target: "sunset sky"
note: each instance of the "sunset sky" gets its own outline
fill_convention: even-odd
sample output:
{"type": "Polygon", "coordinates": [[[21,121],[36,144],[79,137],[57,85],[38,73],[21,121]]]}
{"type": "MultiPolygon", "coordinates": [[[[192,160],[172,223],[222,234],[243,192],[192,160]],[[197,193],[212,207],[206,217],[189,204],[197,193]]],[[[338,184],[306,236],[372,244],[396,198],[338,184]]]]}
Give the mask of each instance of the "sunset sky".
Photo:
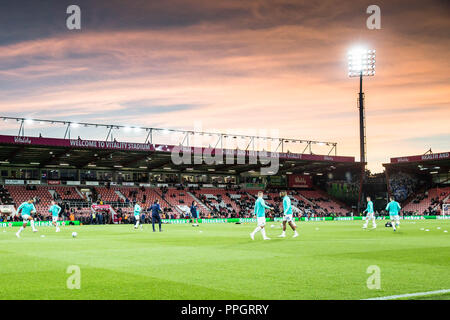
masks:
{"type": "MultiPolygon", "coordinates": [[[[354,156],[359,160],[359,128],[357,104],[358,80],[347,76],[347,52],[352,46],[360,44],[377,50],[376,76],[364,79],[366,100],[367,150],[369,169],[379,173],[390,157],[423,154],[430,148],[435,152],[450,151],[450,6],[448,1],[309,1],[291,0],[257,1],[229,0],[193,0],[23,1],[2,1],[0,16],[0,116],[13,116],[173,128],[192,129],[200,122],[204,130],[217,131],[275,130],[285,137],[338,142],[338,155],[354,156]],[[82,29],[71,31],[66,28],[66,7],[74,3],[81,7],[82,29]],[[366,25],[366,7],[376,3],[381,9],[381,30],[367,30],[366,25]]],[[[0,134],[12,134],[18,130],[9,123],[0,123],[0,134]]]]}

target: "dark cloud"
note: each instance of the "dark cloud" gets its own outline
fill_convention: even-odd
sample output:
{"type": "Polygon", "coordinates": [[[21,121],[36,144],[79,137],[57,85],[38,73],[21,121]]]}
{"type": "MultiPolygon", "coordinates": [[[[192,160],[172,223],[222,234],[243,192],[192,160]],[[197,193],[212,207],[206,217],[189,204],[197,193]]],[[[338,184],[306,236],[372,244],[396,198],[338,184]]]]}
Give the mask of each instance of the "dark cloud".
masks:
{"type": "MultiPolygon", "coordinates": [[[[301,25],[323,29],[336,25],[365,29],[366,8],[373,3],[367,0],[340,1],[336,0],[310,1],[306,0],[252,1],[231,0],[223,1],[189,0],[95,0],[52,0],[19,0],[17,1],[2,1],[0,16],[0,44],[14,43],[20,41],[43,38],[62,33],[68,32],[65,24],[67,16],[66,9],[71,4],[80,5],[82,12],[82,32],[112,30],[153,29],[189,26],[203,23],[227,25],[230,29],[241,28],[251,29],[266,28],[283,25],[301,25]]],[[[449,16],[449,8],[448,1],[396,0],[380,0],[376,2],[381,8],[383,26],[404,33],[431,36],[441,36],[447,33],[448,29],[444,30],[440,27],[449,16]],[[438,19],[443,22],[433,24],[429,22],[438,19]]]]}

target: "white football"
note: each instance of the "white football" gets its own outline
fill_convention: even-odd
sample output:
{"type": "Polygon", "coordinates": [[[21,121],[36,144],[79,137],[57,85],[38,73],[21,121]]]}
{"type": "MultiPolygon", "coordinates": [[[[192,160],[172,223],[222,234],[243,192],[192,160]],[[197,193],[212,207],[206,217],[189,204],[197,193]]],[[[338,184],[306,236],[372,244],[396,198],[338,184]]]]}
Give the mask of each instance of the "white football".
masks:
{"type": "Polygon", "coordinates": [[[73,238],[77,237],[77,232],[73,232],[72,235],[72,237],[75,237],[73,238]]]}

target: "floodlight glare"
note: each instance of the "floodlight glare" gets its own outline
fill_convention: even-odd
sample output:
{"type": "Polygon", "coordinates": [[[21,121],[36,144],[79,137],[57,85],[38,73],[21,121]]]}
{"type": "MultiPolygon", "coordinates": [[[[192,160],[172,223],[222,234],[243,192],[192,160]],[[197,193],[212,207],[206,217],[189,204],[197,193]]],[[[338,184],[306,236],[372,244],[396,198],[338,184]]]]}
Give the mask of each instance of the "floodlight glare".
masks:
{"type": "Polygon", "coordinates": [[[362,75],[365,76],[371,76],[375,75],[371,71],[375,69],[375,50],[366,50],[368,49],[358,47],[353,49],[349,51],[348,56],[348,63],[349,77],[357,77],[362,75]]]}

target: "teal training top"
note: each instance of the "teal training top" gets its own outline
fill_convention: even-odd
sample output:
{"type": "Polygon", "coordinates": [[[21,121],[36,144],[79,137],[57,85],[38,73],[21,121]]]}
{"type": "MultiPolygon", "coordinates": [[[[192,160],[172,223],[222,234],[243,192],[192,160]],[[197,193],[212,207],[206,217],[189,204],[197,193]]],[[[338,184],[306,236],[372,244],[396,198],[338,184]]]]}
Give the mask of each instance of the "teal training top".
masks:
{"type": "Polygon", "coordinates": [[[372,201],[368,201],[366,210],[364,211],[367,211],[369,213],[374,213],[373,204],[373,202],[372,201]]]}
{"type": "Polygon", "coordinates": [[[290,215],[292,214],[292,210],[291,201],[290,199],[287,195],[283,197],[283,206],[284,214],[286,215],[290,215]]]}
{"type": "Polygon", "coordinates": [[[49,212],[51,212],[53,217],[58,217],[59,214],[61,210],[61,207],[55,204],[50,207],[49,212]]]}
{"type": "Polygon", "coordinates": [[[135,204],[134,209],[134,214],[135,216],[140,215],[141,210],[141,206],[140,208],[139,204],[135,204]]]}
{"type": "Polygon", "coordinates": [[[258,198],[255,203],[254,212],[254,214],[258,217],[265,217],[265,209],[270,209],[270,207],[266,205],[264,199],[262,198],[258,198]]]}
{"type": "Polygon", "coordinates": [[[21,204],[17,210],[19,213],[21,209],[22,211],[22,215],[30,215],[32,211],[36,211],[36,209],[33,203],[32,203],[25,202],[21,204]]]}
{"type": "Polygon", "coordinates": [[[394,201],[392,201],[387,204],[386,209],[389,213],[391,215],[398,215],[401,208],[401,207],[398,202],[394,201]]]}

